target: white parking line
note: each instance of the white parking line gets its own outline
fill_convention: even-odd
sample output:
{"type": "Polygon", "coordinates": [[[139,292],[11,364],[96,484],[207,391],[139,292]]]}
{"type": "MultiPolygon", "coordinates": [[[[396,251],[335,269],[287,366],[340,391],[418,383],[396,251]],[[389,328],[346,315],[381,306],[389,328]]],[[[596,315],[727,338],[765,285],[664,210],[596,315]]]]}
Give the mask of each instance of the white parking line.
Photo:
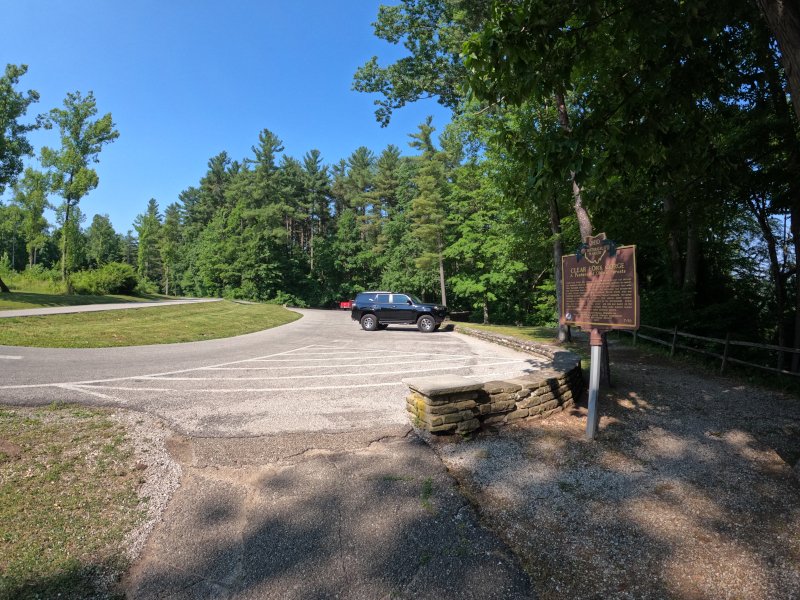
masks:
{"type": "Polygon", "coordinates": [[[119,402],[122,401],[118,398],[101,393],[90,389],[85,386],[76,385],[68,384],[63,384],[56,386],[64,389],[85,393],[109,401],[119,402]]]}
{"type": "MultiPolygon", "coordinates": [[[[126,400],[102,392],[192,393],[214,393],[218,394],[295,391],[293,392],[389,387],[403,385],[400,381],[337,385],[251,388],[185,389],[179,384],[172,387],[128,387],[118,384],[123,382],[218,381],[263,381],[331,379],[345,377],[368,379],[375,376],[402,375],[447,371],[457,372],[466,369],[480,369],[497,366],[513,367],[518,365],[519,370],[504,372],[518,374],[541,368],[527,360],[468,354],[451,354],[432,352],[410,352],[378,350],[373,356],[366,350],[350,347],[329,348],[321,345],[310,345],[259,357],[225,362],[214,365],[150,374],[73,382],[0,386],[0,389],[58,387],[88,394],[109,401],[126,402],[126,400]],[[401,370],[371,371],[366,370],[356,373],[317,374],[246,377],[190,377],[192,373],[220,371],[267,371],[304,369],[313,372],[318,369],[343,369],[350,367],[376,368],[384,364],[388,366],[419,364],[426,367],[418,369],[408,367],[401,370]],[[342,353],[366,354],[373,362],[343,363],[339,361],[352,361],[354,356],[336,356],[342,353]],[[322,354],[313,350],[333,350],[323,358],[307,358],[322,354]],[[449,363],[470,363],[436,367],[427,367],[431,363],[449,363]],[[375,361],[382,359],[387,360],[405,358],[409,360],[380,363],[375,361]],[[272,363],[267,366],[245,366],[249,363],[272,363]],[[285,364],[303,362],[300,366],[285,364]]],[[[486,377],[486,373],[465,377],[486,377]]],[[[488,373],[493,376],[502,374],[488,373]]]]}
{"type": "MultiPolygon", "coordinates": [[[[367,388],[375,387],[402,386],[402,382],[387,382],[385,383],[361,384],[334,386],[316,386],[299,388],[295,386],[291,387],[269,388],[234,388],[212,389],[195,389],[189,390],[193,393],[231,393],[254,392],[295,391],[342,389],[367,388]]],[[[98,386],[99,389],[108,390],[153,392],[169,392],[182,391],[168,388],[136,388],[116,386],[98,386]]],[[[277,398],[275,400],[283,401],[283,399],[277,398]]]]}
{"type": "MultiPolygon", "coordinates": [[[[351,360],[353,357],[344,357],[340,358],[332,357],[326,358],[280,358],[282,359],[263,358],[243,360],[238,362],[260,362],[279,363],[302,362],[323,362],[343,360],[351,360]]],[[[362,355],[365,355],[365,359],[376,358],[393,358],[397,357],[402,358],[416,356],[447,356],[457,358],[472,358],[476,355],[455,355],[435,353],[416,352],[396,353],[389,355],[371,355],[361,352],[362,355]]],[[[214,367],[202,367],[206,369],[214,367]]]]}
{"type": "Polygon", "coordinates": [[[529,362],[520,360],[505,360],[505,361],[480,364],[443,367],[423,369],[409,369],[390,371],[371,371],[364,373],[343,373],[319,375],[275,376],[253,377],[178,377],[144,376],[135,379],[144,380],[144,379],[162,381],[237,381],[260,380],[303,379],[342,377],[350,377],[384,375],[405,374],[469,368],[474,368],[503,365],[516,364],[523,364],[531,366],[529,362]]]}
{"type": "MultiPolygon", "coordinates": [[[[308,365],[302,365],[298,366],[292,366],[280,367],[276,366],[258,367],[205,367],[201,370],[226,371],[267,370],[283,370],[308,369],[308,365]]],[[[434,362],[454,362],[481,358],[480,355],[468,358],[447,358],[426,360],[398,361],[391,363],[396,365],[409,364],[417,364],[423,362],[426,364],[434,362]]],[[[329,368],[334,369],[349,367],[362,367],[366,365],[363,361],[359,363],[344,364],[342,365],[338,364],[327,367],[323,365],[318,365],[317,368],[329,368]]],[[[371,357],[374,358],[392,358],[390,357],[371,357]]]]}
{"type": "Polygon", "coordinates": [[[23,356],[13,355],[0,355],[0,359],[9,360],[19,360],[23,359],[23,356]]]}

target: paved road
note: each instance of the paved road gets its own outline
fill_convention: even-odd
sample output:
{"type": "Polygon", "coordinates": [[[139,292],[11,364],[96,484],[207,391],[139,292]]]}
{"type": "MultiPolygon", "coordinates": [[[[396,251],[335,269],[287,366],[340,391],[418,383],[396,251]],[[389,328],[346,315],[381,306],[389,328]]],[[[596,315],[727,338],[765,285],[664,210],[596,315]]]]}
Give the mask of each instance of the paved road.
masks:
{"type": "Polygon", "coordinates": [[[221,299],[215,298],[204,298],[190,299],[186,299],[146,302],[138,302],[98,304],[67,306],[61,306],[27,309],[0,310],[0,318],[5,318],[76,313],[105,311],[112,310],[136,309],[187,304],[213,302],[221,301],[221,299]]]}
{"type": "Polygon", "coordinates": [[[196,343],[105,349],[45,349],[0,347],[0,367],[3,373],[0,403],[46,404],[55,400],[117,406],[145,411],[166,419],[175,429],[188,435],[238,437],[297,431],[339,431],[408,423],[403,403],[408,390],[400,381],[410,376],[455,373],[471,377],[516,375],[540,368],[540,362],[532,357],[451,332],[421,333],[412,327],[400,326],[377,332],[364,332],[345,312],[302,310],[303,319],[278,328],[234,338],[196,343]]]}

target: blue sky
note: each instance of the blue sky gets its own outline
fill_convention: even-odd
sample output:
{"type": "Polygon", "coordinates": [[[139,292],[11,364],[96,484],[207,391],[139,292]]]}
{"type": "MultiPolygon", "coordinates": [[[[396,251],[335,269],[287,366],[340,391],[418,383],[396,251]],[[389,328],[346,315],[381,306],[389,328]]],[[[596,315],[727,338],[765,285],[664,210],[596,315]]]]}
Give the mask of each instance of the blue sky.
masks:
{"type": "MultiPolygon", "coordinates": [[[[353,72],[375,54],[385,63],[402,55],[405,50],[376,39],[372,30],[380,0],[321,0],[218,2],[203,0],[120,1],[104,0],[0,0],[5,27],[0,40],[0,63],[28,64],[29,68],[18,88],[38,90],[42,98],[28,110],[30,116],[60,105],[68,91],[94,92],[101,115],[110,111],[121,137],[103,150],[96,166],[101,184],[80,202],[89,223],[95,213],[108,213],[116,230],[124,234],[152,196],[162,208],[177,200],[180,191],[198,182],[205,172],[208,159],[224,150],[234,159],[248,157],[261,129],[269,128],[283,140],[286,154],[299,158],[312,147],[321,150],[325,163],[335,163],[363,144],[377,153],[392,142],[409,155],[408,136],[431,113],[440,132],[450,113],[431,100],[410,105],[396,112],[388,128],[381,128],[374,118],[373,96],[351,91],[353,72]]],[[[59,145],[53,131],[30,135],[37,150],[43,145],[59,145]]]]}

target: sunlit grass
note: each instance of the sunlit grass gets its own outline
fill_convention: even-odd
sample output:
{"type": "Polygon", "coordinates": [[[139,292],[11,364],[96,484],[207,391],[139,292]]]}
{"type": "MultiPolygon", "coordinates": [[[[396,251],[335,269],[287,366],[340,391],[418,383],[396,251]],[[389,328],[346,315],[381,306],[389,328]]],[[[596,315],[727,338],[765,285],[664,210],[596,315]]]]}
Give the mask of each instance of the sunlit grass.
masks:
{"type": "Polygon", "coordinates": [[[464,323],[463,326],[475,329],[483,330],[524,340],[529,340],[544,344],[557,345],[580,356],[582,368],[589,369],[589,348],[584,334],[576,334],[573,329],[573,341],[559,344],[557,328],[551,327],[517,326],[488,325],[469,323],[464,323]]]}
{"type": "Polygon", "coordinates": [[[124,429],[109,418],[107,411],[61,406],[35,409],[0,408],[0,568],[0,599],[97,597],[98,592],[105,598],[110,590],[104,588],[125,570],[127,562],[122,540],[143,517],[136,492],[141,475],[124,429]]]}
{"type": "Polygon", "coordinates": [[[175,343],[230,337],[271,328],[294,321],[301,316],[276,305],[260,304],[244,304],[228,301],[219,302],[70,314],[0,319],[0,345],[42,347],[89,348],[175,343]]]}

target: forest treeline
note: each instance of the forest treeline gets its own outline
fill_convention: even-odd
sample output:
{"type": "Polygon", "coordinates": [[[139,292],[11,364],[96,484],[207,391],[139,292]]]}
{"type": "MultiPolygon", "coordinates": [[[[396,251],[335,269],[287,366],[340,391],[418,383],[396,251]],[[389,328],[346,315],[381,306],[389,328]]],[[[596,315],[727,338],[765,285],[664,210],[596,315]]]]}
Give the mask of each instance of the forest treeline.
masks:
{"type": "MultiPolygon", "coordinates": [[[[573,252],[587,234],[603,231],[619,244],[637,244],[643,322],[708,333],[796,346],[800,338],[797,256],[800,245],[800,130],[792,60],[798,32],[775,26],[774,1],[676,2],[664,0],[561,4],[536,1],[405,0],[379,10],[375,35],[407,48],[407,56],[385,66],[374,56],[355,73],[354,89],[378,95],[376,118],[384,124],[406,103],[432,96],[453,110],[453,122],[436,130],[430,119],[409,135],[409,148],[388,147],[376,153],[355,143],[351,156],[330,164],[313,148],[300,158],[284,154],[279,136],[267,129],[255,133],[251,155],[234,158],[223,152],[208,161],[207,173],[174,199],[149,200],[131,232],[117,234],[103,215],[69,233],[67,272],[121,260],[135,267],[141,285],[174,294],[223,296],[329,307],[365,288],[398,289],[441,302],[478,320],[555,325],[561,254],[573,252]]],[[[11,199],[0,208],[0,250],[9,269],[20,271],[36,262],[46,269],[64,262],[63,225],[49,226],[25,203],[49,169],[22,173],[13,183],[11,199]]],[[[64,206],[66,196],[50,184],[49,194],[64,206]]],[[[82,218],[74,200],[72,223],[82,218]]]]}

